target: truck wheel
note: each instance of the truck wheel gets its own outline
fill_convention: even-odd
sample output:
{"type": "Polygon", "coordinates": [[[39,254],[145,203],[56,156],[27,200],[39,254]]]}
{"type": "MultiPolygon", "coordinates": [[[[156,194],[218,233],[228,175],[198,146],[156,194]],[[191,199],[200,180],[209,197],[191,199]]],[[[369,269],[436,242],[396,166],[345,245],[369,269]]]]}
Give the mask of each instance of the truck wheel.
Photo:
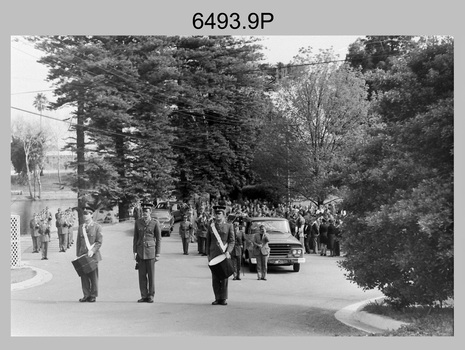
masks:
{"type": "Polygon", "coordinates": [[[293,271],[295,272],[299,272],[300,270],[300,263],[294,263],[293,266],[293,271]]]}

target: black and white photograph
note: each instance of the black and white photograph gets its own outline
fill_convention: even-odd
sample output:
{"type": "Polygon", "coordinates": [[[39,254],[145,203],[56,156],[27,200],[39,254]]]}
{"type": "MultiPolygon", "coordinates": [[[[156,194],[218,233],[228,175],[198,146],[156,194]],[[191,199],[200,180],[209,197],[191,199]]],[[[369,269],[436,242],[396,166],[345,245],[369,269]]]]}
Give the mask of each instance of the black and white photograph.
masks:
{"type": "Polygon", "coordinates": [[[414,28],[379,30],[365,27],[307,30],[301,21],[293,31],[282,29],[281,16],[289,11],[268,6],[199,6],[181,9],[166,31],[113,26],[109,30],[50,27],[9,33],[10,105],[9,133],[3,137],[8,144],[10,209],[10,281],[8,338],[14,339],[41,337],[150,337],[177,338],[189,347],[189,339],[231,337],[243,345],[263,337],[271,347],[274,339],[320,345],[344,339],[431,339],[450,342],[459,336],[454,311],[459,278],[456,270],[454,207],[457,167],[454,134],[456,33],[452,30],[414,28]]]}

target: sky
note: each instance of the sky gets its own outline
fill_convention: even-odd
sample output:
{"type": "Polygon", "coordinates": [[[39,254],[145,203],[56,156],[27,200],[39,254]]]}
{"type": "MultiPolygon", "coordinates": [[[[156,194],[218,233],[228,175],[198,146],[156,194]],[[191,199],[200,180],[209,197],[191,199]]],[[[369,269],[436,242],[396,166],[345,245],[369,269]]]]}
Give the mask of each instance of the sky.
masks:
{"type": "MultiPolygon", "coordinates": [[[[46,82],[47,68],[36,62],[41,57],[41,52],[34,49],[32,44],[25,41],[24,38],[12,37],[11,44],[11,106],[30,111],[37,112],[32,104],[35,96],[40,92],[46,95],[49,101],[54,99],[51,89],[54,87],[48,82],[46,82]]],[[[284,36],[263,36],[261,43],[266,48],[263,52],[266,57],[266,61],[272,64],[276,64],[277,62],[288,63],[298,52],[299,48],[311,46],[315,53],[320,49],[326,49],[332,46],[336,54],[343,58],[347,52],[348,46],[356,40],[358,36],[284,36]]],[[[69,116],[69,110],[61,111],[46,111],[49,116],[63,119],[69,116]]],[[[11,108],[12,117],[21,112],[11,108]]]]}

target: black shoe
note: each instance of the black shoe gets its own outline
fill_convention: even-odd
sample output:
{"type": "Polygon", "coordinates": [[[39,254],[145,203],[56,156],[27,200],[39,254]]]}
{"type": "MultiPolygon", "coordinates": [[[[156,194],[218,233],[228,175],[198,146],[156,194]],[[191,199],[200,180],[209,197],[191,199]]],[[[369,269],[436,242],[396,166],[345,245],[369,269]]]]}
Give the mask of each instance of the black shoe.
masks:
{"type": "Polygon", "coordinates": [[[203,253],[202,256],[207,256],[207,254],[203,253]]]}
{"type": "Polygon", "coordinates": [[[223,306],[227,305],[227,304],[226,300],[222,299],[220,301],[219,299],[219,304],[221,305],[225,305],[223,306]]]}
{"type": "Polygon", "coordinates": [[[137,301],[139,303],[146,302],[147,300],[147,298],[142,298],[137,301]]]}
{"type": "Polygon", "coordinates": [[[234,276],[233,280],[237,280],[236,276],[235,278],[234,276]]]}
{"type": "Polygon", "coordinates": [[[147,303],[153,303],[154,301],[152,297],[148,297],[146,300],[147,303]]]}
{"type": "Polygon", "coordinates": [[[96,300],[96,298],[94,297],[90,297],[86,300],[89,302],[95,302],[96,300]]]}
{"type": "Polygon", "coordinates": [[[88,297],[84,297],[80,299],[79,298],[79,302],[87,302],[88,301],[88,297]]]}
{"type": "Polygon", "coordinates": [[[241,280],[241,278],[239,277],[237,277],[237,280],[241,280]]]}
{"type": "Polygon", "coordinates": [[[45,260],[47,258],[43,257],[42,256],[41,260],[45,260]]]}
{"type": "Polygon", "coordinates": [[[265,281],[268,279],[264,278],[260,278],[265,281]]]}
{"type": "Polygon", "coordinates": [[[220,304],[219,300],[214,300],[216,301],[212,302],[212,305],[219,305],[220,304]]]}

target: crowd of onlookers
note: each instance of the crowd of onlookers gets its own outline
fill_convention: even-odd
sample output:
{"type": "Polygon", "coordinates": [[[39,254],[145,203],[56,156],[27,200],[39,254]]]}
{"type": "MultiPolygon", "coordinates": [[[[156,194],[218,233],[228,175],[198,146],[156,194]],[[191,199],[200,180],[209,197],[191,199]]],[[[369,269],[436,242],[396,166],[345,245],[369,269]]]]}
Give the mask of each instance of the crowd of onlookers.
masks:
{"type": "Polygon", "coordinates": [[[291,233],[302,243],[306,254],[319,254],[323,256],[340,256],[340,243],[342,219],[345,217],[345,211],[337,208],[334,202],[318,206],[314,204],[307,205],[297,204],[292,205],[280,204],[275,205],[265,200],[256,199],[252,200],[245,199],[240,201],[233,201],[223,197],[214,199],[209,202],[200,202],[193,206],[186,203],[181,206],[182,214],[187,216],[189,222],[193,222],[193,227],[192,231],[197,237],[197,215],[201,210],[207,217],[211,218],[214,207],[220,205],[226,207],[227,214],[239,217],[281,217],[286,218],[289,222],[291,233]]]}

